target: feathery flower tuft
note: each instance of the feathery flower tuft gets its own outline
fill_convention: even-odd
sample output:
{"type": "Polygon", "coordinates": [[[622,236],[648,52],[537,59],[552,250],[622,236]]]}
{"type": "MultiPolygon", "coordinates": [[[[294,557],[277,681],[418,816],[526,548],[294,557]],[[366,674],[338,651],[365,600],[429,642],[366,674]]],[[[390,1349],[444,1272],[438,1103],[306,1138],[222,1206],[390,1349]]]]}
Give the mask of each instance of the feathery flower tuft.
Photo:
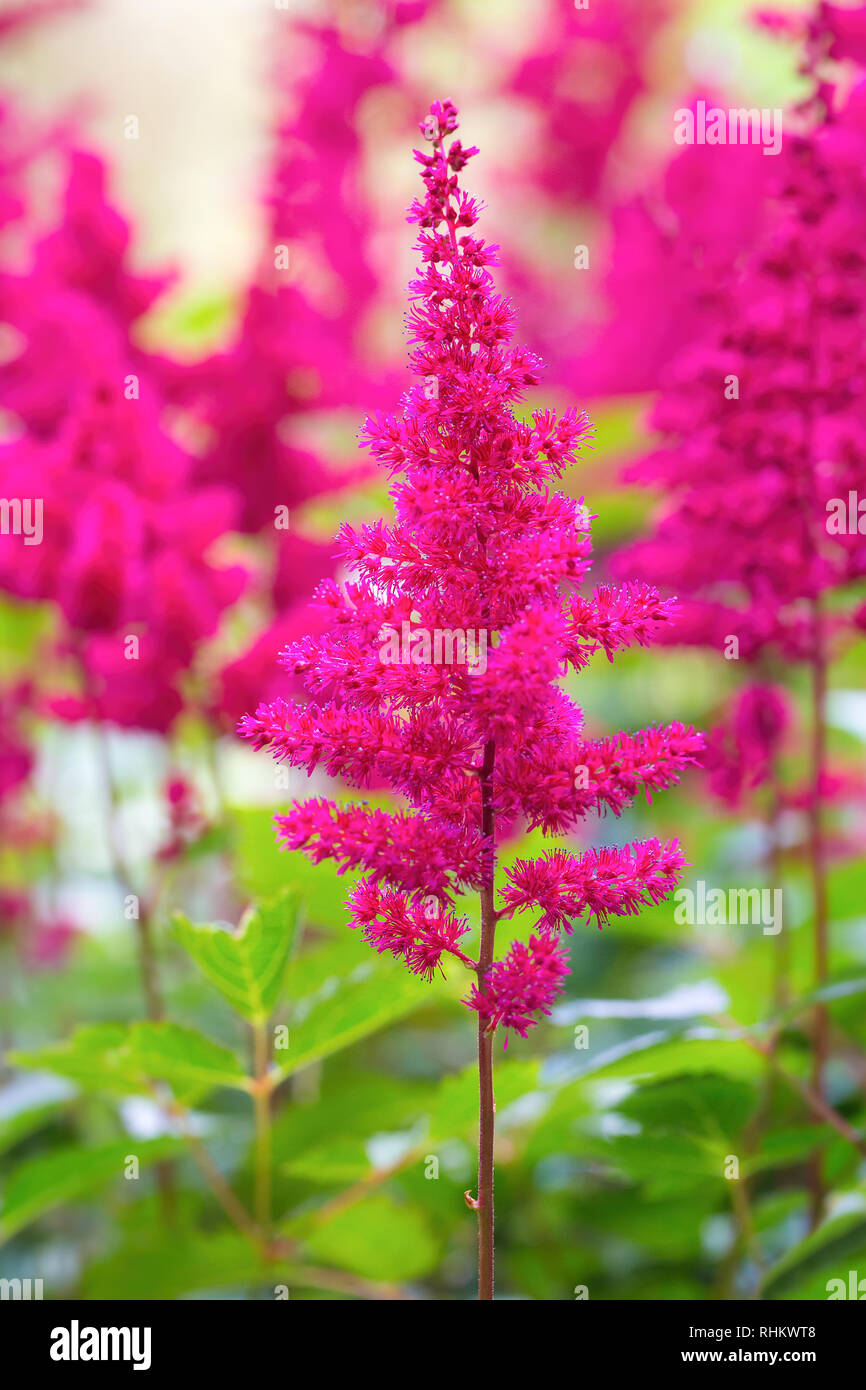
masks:
{"type": "Polygon", "coordinates": [[[371,881],[361,881],[352,892],[347,904],[350,909],[350,927],[362,927],[364,939],[381,954],[386,951],[403,960],[411,971],[430,980],[438,967],[444,976],[440,963],[442,952],[448,952],[471,968],[476,968],[474,962],[459,950],[457,943],[469,930],[467,923],[447,911],[440,911],[438,904],[428,901],[423,903],[411,902],[400,892],[390,889],[383,890],[371,881]]]}
{"type": "Polygon", "coordinates": [[[531,937],[529,943],[514,942],[505,957],[491,967],[485,978],[483,991],[473,984],[467,1006],[479,1013],[485,1024],[486,1031],[491,1032],[501,1023],[525,1038],[529,1029],[537,1025],[535,1014],[549,1015],[555,998],[562,990],[564,976],[569,973],[567,954],[555,938],[544,934],[531,937]]]}
{"type": "Polygon", "coordinates": [[[635,915],[642,905],[658,903],[674,889],[685,861],[677,840],[664,844],[654,839],[624,846],[593,849],[576,858],[559,849],[534,861],[520,861],[505,872],[508,883],[502,892],[506,917],[528,906],[540,907],[544,914],[535,923],[536,930],[571,932],[574,919],[595,917],[600,929],[610,915],[635,915]]]}
{"type": "Polygon", "coordinates": [[[554,835],[574,830],[587,816],[610,810],[617,816],[639,796],[671,786],[700,755],[702,738],[681,724],[599,739],[585,737],[582,712],[561,687],[569,666],[583,668],[598,651],[612,659],[621,648],[648,641],[671,620],[675,607],[645,583],[578,594],[591,562],[591,519],[584,505],[556,487],[593,435],[584,412],[536,410],[528,422],[515,416],[519,401],[540,379],[536,355],[513,343],[514,308],[498,294],[490,271],[498,256],[477,234],[479,204],[460,186],[460,175],[478,151],[455,138],[458,111],[448,100],[434,103],[420,127],[426,149],[415,152],[425,189],[408,214],[418,229],[419,270],[410,285],[410,363],[416,378],[397,414],[367,419],[362,442],[390,474],[394,519],[339,531],[340,552],[353,578],[343,587],[327,579],[317,593],[322,625],[285,648],[281,664],[305,683],[311,702],[265,702],[239,725],[243,736],[291,766],[324,771],[357,787],[386,784],[409,804],[395,814],[321,799],[295,804],[275,822],[282,845],[366,874],[349,899],[352,923],[378,952],[389,952],[429,980],[449,955],[477,974],[476,990],[466,1002],[491,1030],[501,1024],[524,1035],[560,990],[567,965],[550,933],[579,919],[630,913],[672,891],[683,861],[678,847],[654,841],[572,857],[563,851],[513,870],[496,908],[496,839],[526,826],[554,835]],[[525,906],[540,907],[542,933],[494,964],[495,920],[525,906]],[[464,955],[458,944],[469,928],[453,904],[468,889],[482,895],[482,933],[478,963],[464,955]]]}

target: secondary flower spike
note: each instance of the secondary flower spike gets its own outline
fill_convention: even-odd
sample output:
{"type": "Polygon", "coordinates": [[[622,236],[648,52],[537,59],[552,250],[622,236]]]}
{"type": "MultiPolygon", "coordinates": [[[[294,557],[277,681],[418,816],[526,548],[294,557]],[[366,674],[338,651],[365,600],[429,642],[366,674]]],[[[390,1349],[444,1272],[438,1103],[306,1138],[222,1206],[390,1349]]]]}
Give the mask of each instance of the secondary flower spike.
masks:
{"type": "Polygon", "coordinates": [[[628,645],[648,642],[676,611],[647,584],[578,593],[591,563],[590,518],[583,504],[556,487],[593,432],[584,412],[538,410],[525,420],[514,413],[523,395],[539,381],[539,360],[512,340],[515,313],[490,276],[497,250],[477,236],[478,204],[460,185],[460,174],[477,151],[456,140],[457,110],[449,101],[434,103],[421,127],[429,149],[416,153],[425,190],[409,212],[418,229],[419,270],[409,289],[410,364],[416,378],[397,414],[366,420],[364,442],[392,476],[393,520],[340,531],[341,556],[354,578],[342,588],[329,579],[316,592],[325,627],[282,652],[282,664],[303,679],[313,698],[306,704],[276,701],[241,720],[241,734],[293,766],[323,770],[359,788],[386,783],[407,803],[397,813],[320,799],[296,803],[276,819],[282,844],[366,873],[349,898],[350,921],[377,951],[391,953],[428,980],[450,958],[477,976],[466,1005],[479,1014],[483,1036],[502,1026],[524,1036],[551,1007],[569,967],[558,932],[576,920],[632,914],[672,892],[684,862],[678,843],[649,842],[573,855],[563,848],[510,870],[497,906],[496,835],[535,826],[547,834],[569,833],[588,815],[607,810],[618,816],[638,795],[671,786],[702,748],[702,738],[681,724],[599,739],[585,737],[582,712],[560,686],[569,668],[580,670],[600,651],[610,660],[628,645]],[[526,906],[541,911],[529,944],[515,943],[497,964],[494,957],[495,922],[526,906]],[[467,954],[469,927],[456,902],[467,891],[482,896],[482,937],[477,961],[467,954]]]}

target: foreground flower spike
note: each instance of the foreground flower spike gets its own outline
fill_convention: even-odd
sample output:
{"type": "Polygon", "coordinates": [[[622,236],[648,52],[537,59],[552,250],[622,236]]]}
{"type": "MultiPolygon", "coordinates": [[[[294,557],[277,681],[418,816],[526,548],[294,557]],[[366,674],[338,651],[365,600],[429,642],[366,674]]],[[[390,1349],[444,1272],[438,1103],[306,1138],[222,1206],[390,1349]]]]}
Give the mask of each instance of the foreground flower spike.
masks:
{"type": "Polygon", "coordinates": [[[571,856],[564,850],[513,870],[496,907],[497,819],[505,834],[526,825],[561,834],[603,808],[618,816],[637,796],[672,785],[703,746],[700,737],[683,725],[587,740],[581,712],[559,686],[568,669],[649,639],[674,613],[647,584],[577,595],[591,558],[590,519],[583,505],[554,487],[592,433],[585,413],[536,411],[527,422],[515,417],[514,406],[538,380],[539,360],[511,342],[514,312],[493,286],[494,249],[475,235],[479,206],[460,188],[458,175],[475,152],[454,139],[458,111],[448,101],[434,104],[421,128],[431,150],[417,153],[426,193],[411,209],[422,267],[410,288],[411,365],[419,381],[404,396],[401,414],[367,421],[364,438],[378,462],[399,476],[391,488],[395,520],[340,532],[343,557],[357,578],[343,590],[329,580],[317,592],[326,628],[286,649],[281,659],[317,699],[305,706],[276,701],[241,721],[241,734],[295,767],[320,768],[361,788],[382,780],[407,799],[410,809],[398,814],[318,800],[295,804],[277,822],[280,841],[312,858],[367,872],[350,897],[351,922],[377,951],[391,953],[428,980],[450,958],[476,974],[466,1005],[478,1014],[480,1105],[479,1192],[479,1297],[493,1297],[493,1125],[492,1034],[500,1026],[524,1037],[551,1008],[569,967],[557,932],[577,919],[632,913],[672,891],[684,861],[678,845],[653,842],[571,856]],[[526,906],[542,909],[529,945],[514,943],[502,961],[493,960],[496,920],[526,906]],[[469,889],[481,895],[481,934],[477,961],[462,952],[468,924],[455,910],[455,899],[469,889]]]}

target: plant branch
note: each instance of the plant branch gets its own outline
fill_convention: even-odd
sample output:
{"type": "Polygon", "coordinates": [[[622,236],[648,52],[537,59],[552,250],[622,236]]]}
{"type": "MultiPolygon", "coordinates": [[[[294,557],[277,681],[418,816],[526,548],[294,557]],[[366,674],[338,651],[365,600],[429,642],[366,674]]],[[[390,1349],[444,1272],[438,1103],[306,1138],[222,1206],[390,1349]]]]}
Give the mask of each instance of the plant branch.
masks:
{"type": "MultiPolygon", "coordinates": [[[[741,1035],[740,1040],[752,1050],[767,1059],[779,1077],[800,1094],[815,1117],[833,1128],[862,1154],[866,1157],[866,1139],[811,1085],[784,1068],[778,1060],[773,1042],[763,1043],[753,1037],[741,1035]]],[[[728,1029],[738,1029],[738,1025],[732,1020],[724,1018],[719,1021],[728,1029]]]]}
{"type": "Polygon", "coordinates": [[[245,1237],[260,1251],[261,1247],[260,1232],[241,1202],[220,1172],[206,1148],[188,1126],[188,1113],[177,1102],[173,1102],[168,1109],[178,1122],[181,1136],[207,1185],[228,1218],[245,1237]]]}
{"type": "Polygon", "coordinates": [[[400,1158],[387,1166],[376,1168],[339,1193],[329,1199],[316,1211],[316,1222],[330,1219],[362,1200],[378,1187],[407,1168],[410,1164],[423,1156],[426,1144],[415,1146],[400,1158]]]}
{"type": "Polygon", "coordinates": [[[256,1020],[253,1024],[255,1086],[253,1093],[255,1112],[255,1206],[257,1222],[263,1237],[267,1239],[271,1223],[271,1164],[272,1160],[271,1101],[272,1088],[269,1084],[268,1073],[269,1065],[266,1020],[256,1020]]]}
{"type": "MultiPolygon", "coordinates": [[[[375,1301],[406,1300],[412,1297],[397,1285],[373,1281],[336,1269],[301,1264],[287,1272],[287,1276],[294,1279],[298,1284],[345,1294],[362,1299],[375,1301]]],[[[277,1261],[287,1257],[298,1258],[298,1246],[293,1242],[278,1238],[270,1247],[267,1257],[269,1261],[277,1261]]]]}

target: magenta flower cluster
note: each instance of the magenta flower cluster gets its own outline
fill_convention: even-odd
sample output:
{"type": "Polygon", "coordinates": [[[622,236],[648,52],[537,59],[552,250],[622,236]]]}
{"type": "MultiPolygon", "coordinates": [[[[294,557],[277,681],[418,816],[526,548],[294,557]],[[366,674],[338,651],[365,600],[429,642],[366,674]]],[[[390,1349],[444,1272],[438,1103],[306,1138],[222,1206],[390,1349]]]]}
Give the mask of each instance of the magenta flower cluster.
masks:
{"type": "Polygon", "coordinates": [[[600,739],[585,737],[582,712],[560,685],[569,668],[582,669],[593,654],[647,641],[674,612],[648,585],[578,594],[591,559],[590,518],[582,504],[555,486],[592,435],[584,413],[537,410],[527,420],[515,415],[515,404],[538,382],[539,360],[512,340],[514,313],[489,274],[497,251],[477,236],[478,204],[460,187],[459,174],[476,151],[454,139],[458,112],[448,101],[434,104],[421,129],[432,149],[417,153],[426,193],[410,210],[422,265],[410,288],[411,365],[417,379],[398,414],[367,419],[364,441],[393,476],[394,521],[341,530],[341,552],[354,577],[343,589],[328,579],[317,594],[328,621],[323,633],[287,647],[281,661],[304,679],[315,701],[266,703],[240,723],[243,736],[294,766],[324,770],[359,787],[385,782],[408,801],[408,809],[392,813],[322,800],[296,803],[276,821],[283,844],[366,874],[349,897],[351,920],[376,950],[390,952],[428,979],[449,954],[480,975],[466,1003],[494,1028],[501,1024],[523,1034],[550,1008],[568,968],[558,933],[575,919],[629,914],[673,889],[684,859],[676,841],[573,854],[565,849],[506,871],[497,917],[541,909],[534,934],[485,971],[461,949],[469,924],[455,912],[455,898],[464,891],[495,892],[497,844],[525,826],[568,835],[592,812],[607,808],[617,815],[640,793],[670,786],[699,753],[701,738],[681,725],[600,739]],[[490,634],[486,666],[419,660],[382,664],[380,633],[407,620],[425,628],[490,634]]]}
{"type": "Polygon", "coordinates": [[[639,574],[680,596],[682,614],[672,640],[705,646],[746,666],[750,680],[710,739],[707,761],[712,788],[731,804],[769,779],[791,719],[786,692],[766,678],[797,663],[819,670],[866,625],[861,588],[866,572],[866,546],[856,510],[862,491],[866,425],[863,390],[866,373],[866,260],[860,236],[866,205],[866,86],[827,59],[863,61],[863,12],[821,4],[805,16],[792,16],[781,29],[803,44],[802,70],[812,89],[796,109],[779,158],[772,160],[758,219],[740,218],[751,234],[705,304],[705,317],[699,340],[687,344],[672,362],[650,420],[661,438],[657,448],[630,468],[628,477],[664,492],[653,532],[627,548],[618,559],[621,574],[639,574]]]}

